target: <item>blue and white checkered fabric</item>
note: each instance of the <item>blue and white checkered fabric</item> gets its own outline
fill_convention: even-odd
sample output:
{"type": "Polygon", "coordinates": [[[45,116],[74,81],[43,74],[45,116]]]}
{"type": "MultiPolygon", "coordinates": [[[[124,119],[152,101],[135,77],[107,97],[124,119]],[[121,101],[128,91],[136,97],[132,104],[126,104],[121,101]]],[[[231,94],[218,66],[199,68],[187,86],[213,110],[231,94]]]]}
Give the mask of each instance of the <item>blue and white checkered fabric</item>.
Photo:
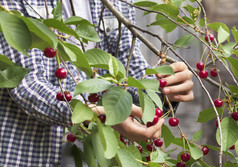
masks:
{"type": "MultiPolygon", "coordinates": [[[[55,58],[50,59],[43,56],[43,54],[40,50],[36,49],[29,51],[30,59],[24,56],[9,46],[6,42],[2,34],[0,32],[0,53],[6,56],[19,65],[31,69],[19,86],[13,89],[0,89],[0,165],[2,167],[14,167],[19,166],[26,167],[59,166],[63,134],[63,127],[69,126],[71,121],[71,114],[64,102],[60,102],[56,100],[56,93],[61,91],[54,73],[57,65],[55,58]]],[[[29,4],[36,9],[45,7],[44,0],[26,0],[27,2],[20,0],[1,0],[0,4],[10,10],[19,10],[26,16],[31,16],[26,10],[29,4]]],[[[139,42],[137,40],[133,57],[130,68],[129,74],[137,78],[143,76],[145,70],[148,66],[139,49],[139,42]]],[[[132,35],[127,28],[123,27],[119,50],[118,59],[125,65],[126,65],[132,39],[132,35]]],[[[104,40],[98,44],[99,48],[114,54],[118,37],[117,27],[107,34],[110,45],[108,48],[104,32],[99,31],[99,37],[104,40]]],[[[125,17],[134,22],[135,16],[135,12],[133,8],[116,0],[112,0],[117,9],[123,13],[125,17]]],[[[90,0],[93,22],[98,25],[102,4],[100,0],[90,0]]],[[[67,62],[68,67],[77,80],[81,81],[86,79],[86,75],[78,70],[71,64],[67,62]]],[[[73,80],[68,76],[65,80],[67,86],[67,90],[73,92],[75,87],[73,80]]],[[[106,9],[103,14],[104,19],[114,19],[110,11],[106,9]]],[[[48,6],[54,7],[56,0],[47,0],[48,6]]]]}

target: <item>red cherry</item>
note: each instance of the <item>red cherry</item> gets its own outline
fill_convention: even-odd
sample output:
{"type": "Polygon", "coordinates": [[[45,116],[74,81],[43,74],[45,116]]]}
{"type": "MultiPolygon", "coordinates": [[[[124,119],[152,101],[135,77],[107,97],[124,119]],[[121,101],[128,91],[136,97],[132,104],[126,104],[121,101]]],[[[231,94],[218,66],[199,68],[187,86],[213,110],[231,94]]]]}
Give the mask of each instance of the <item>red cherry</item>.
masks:
{"type": "Polygon", "coordinates": [[[189,153],[184,153],[182,154],[181,155],[181,160],[185,162],[189,161],[191,157],[189,153]]]}
{"type": "Polygon", "coordinates": [[[145,159],[146,157],[147,162],[150,161],[150,156],[146,156],[145,159]]]}
{"type": "Polygon", "coordinates": [[[170,118],[169,121],[169,125],[174,127],[178,125],[179,124],[179,120],[176,118],[170,118]]]}
{"type": "Polygon", "coordinates": [[[231,116],[236,122],[238,119],[238,112],[233,112],[231,115],[231,116]]]}
{"type": "Polygon", "coordinates": [[[214,101],[214,105],[217,107],[222,107],[223,103],[224,102],[220,99],[215,99],[214,101]]]}
{"type": "Polygon", "coordinates": [[[55,72],[55,76],[60,79],[62,79],[66,77],[67,73],[67,71],[63,68],[58,68],[55,72]]]}
{"type": "Polygon", "coordinates": [[[76,140],[76,136],[74,134],[70,133],[67,135],[67,141],[72,142],[74,142],[76,140]]]}
{"type": "Polygon", "coordinates": [[[156,115],[155,115],[153,120],[152,123],[153,125],[157,124],[157,123],[159,119],[160,118],[156,115]]]}
{"type": "Polygon", "coordinates": [[[66,91],[65,90],[64,94],[67,101],[71,101],[72,100],[72,96],[70,92],[66,91]]]}
{"type": "Polygon", "coordinates": [[[199,75],[200,78],[207,78],[208,74],[209,73],[205,70],[201,70],[198,75],[199,75]]]}
{"type": "Polygon", "coordinates": [[[61,92],[59,92],[58,94],[57,92],[56,99],[60,101],[64,101],[63,93],[61,92]]]}
{"type": "Polygon", "coordinates": [[[93,93],[89,95],[88,98],[89,102],[94,103],[98,101],[100,97],[97,93],[93,93]]]}
{"type": "Polygon", "coordinates": [[[105,123],[106,117],[106,115],[104,114],[99,114],[101,115],[96,116],[100,119],[101,123],[105,123]]]}
{"type": "Polygon", "coordinates": [[[203,151],[203,155],[204,155],[208,154],[209,150],[209,148],[205,146],[203,146],[201,150],[203,151]]]}
{"type": "Polygon", "coordinates": [[[209,36],[211,42],[215,41],[214,40],[214,35],[212,34],[208,34],[208,36],[205,36],[205,38],[206,42],[210,41],[208,39],[209,36]]]}
{"type": "Polygon", "coordinates": [[[155,139],[154,142],[155,146],[160,147],[163,145],[163,141],[160,139],[155,139]]]}
{"type": "Polygon", "coordinates": [[[167,81],[163,79],[159,79],[160,84],[160,88],[164,88],[167,84],[167,81]]]}
{"type": "Polygon", "coordinates": [[[126,144],[126,140],[125,139],[121,134],[120,136],[120,141],[124,143],[125,144],[126,144]]]}
{"type": "Polygon", "coordinates": [[[153,126],[153,123],[151,122],[147,122],[146,126],[148,127],[153,126]]]}
{"type": "Polygon", "coordinates": [[[216,70],[217,69],[212,69],[210,70],[210,74],[212,77],[216,77],[218,74],[216,70]]]}
{"type": "Polygon", "coordinates": [[[155,115],[159,116],[157,117],[162,117],[163,113],[163,111],[158,108],[156,108],[155,113],[155,115]]]}
{"type": "Polygon", "coordinates": [[[143,149],[139,144],[138,146],[136,146],[140,152],[141,154],[143,150],[143,149]]]}
{"type": "Polygon", "coordinates": [[[55,57],[56,53],[56,52],[53,48],[49,47],[47,48],[45,48],[44,51],[44,55],[49,58],[51,58],[55,57]]]}
{"type": "Polygon", "coordinates": [[[186,166],[185,162],[178,162],[176,165],[176,167],[186,167],[186,166]]]}
{"type": "Polygon", "coordinates": [[[235,149],[235,145],[233,145],[228,149],[233,150],[235,149]]]}
{"type": "Polygon", "coordinates": [[[199,70],[203,70],[204,68],[204,63],[202,62],[198,62],[196,65],[197,69],[199,70]]]}
{"type": "Polygon", "coordinates": [[[152,143],[147,145],[147,150],[149,151],[153,151],[153,144],[152,143]]]}

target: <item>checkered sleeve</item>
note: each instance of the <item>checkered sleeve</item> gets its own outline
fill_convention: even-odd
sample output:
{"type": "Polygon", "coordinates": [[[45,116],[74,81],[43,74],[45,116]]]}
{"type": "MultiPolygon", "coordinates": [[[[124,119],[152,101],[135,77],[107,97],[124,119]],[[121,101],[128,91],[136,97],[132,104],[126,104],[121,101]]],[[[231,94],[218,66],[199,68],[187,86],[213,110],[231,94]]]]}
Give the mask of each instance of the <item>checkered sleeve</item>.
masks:
{"type": "MultiPolygon", "coordinates": [[[[10,90],[10,94],[13,99],[17,104],[21,106],[24,111],[31,116],[35,118],[45,124],[52,125],[56,125],[69,126],[71,121],[71,113],[68,108],[65,102],[61,102],[56,99],[56,93],[60,91],[60,87],[57,83],[57,79],[55,80],[50,80],[51,76],[54,78],[54,72],[57,67],[55,60],[51,59],[47,60],[43,55],[41,51],[37,49],[33,49],[33,50],[29,52],[30,57],[28,58],[19,53],[7,46],[7,43],[2,49],[4,55],[8,56],[11,60],[19,65],[30,69],[30,71],[16,88],[10,90]]],[[[64,81],[72,87],[68,86],[68,90],[73,90],[73,83],[68,81],[68,78],[64,81]]],[[[2,40],[1,43],[5,43],[2,40]]]]}

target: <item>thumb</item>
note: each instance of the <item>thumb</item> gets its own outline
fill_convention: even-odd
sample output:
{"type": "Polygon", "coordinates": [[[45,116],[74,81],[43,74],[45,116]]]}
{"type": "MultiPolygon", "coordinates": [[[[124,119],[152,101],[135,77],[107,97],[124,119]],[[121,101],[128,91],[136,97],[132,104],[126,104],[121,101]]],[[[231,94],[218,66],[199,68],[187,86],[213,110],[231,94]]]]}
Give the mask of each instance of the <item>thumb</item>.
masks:
{"type": "Polygon", "coordinates": [[[133,104],[132,105],[132,110],[131,115],[134,116],[139,117],[137,118],[142,118],[142,113],[143,115],[142,110],[142,108],[137,106],[133,104]]]}

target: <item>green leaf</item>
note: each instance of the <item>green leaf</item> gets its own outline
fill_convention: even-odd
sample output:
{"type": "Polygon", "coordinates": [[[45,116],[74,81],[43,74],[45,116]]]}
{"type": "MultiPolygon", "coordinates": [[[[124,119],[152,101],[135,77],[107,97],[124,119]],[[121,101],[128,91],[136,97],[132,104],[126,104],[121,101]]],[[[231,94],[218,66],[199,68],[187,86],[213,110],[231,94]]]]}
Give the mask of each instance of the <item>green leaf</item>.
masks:
{"type": "Polygon", "coordinates": [[[174,139],[174,137],[172,133],[169,128],[165,125],[163,124],[162,128],[162,132],[161,133],[164,140],[163,139],[165,146],[166,149],[171,143],[174,139]]]}
{"type": "Polygon", "coordinates": [[[144,85],[140,82],[134,78],[130,76],[128,78],[127,84],[128,82],[128,86],[133,87],[140,88],[141,89],[145,89],[144,85]]]}
{"type": "Polygon", "coordinates": [[[202,157],[203,155],[203,153],[201,149],[196,147],[194,147],[190,145],[189,146],[188,144],[191,155],[191,157],[196,160],[202,157]]]}
{"type": "Polygon", "coordinates": [[[50,46],[47,42],[43,40],[35,34],[31,32],[31,41],[32,41],[30,49],[35,48],[37,48],[43,51],[44,51],[44,49],[50,46]]]}
{"type": "Polygon", "coordinates": [[[142,160],[142,158],[141,154],[136,146],[132,145],[131,144],[128,148],[127,146],[127,151],[128,151],[132,154],[135,159],[142,160]]]}
{"type": "Polygon", "coordinates": [[[60,21],[56,19],[47,19],[42,22],[49,27],[56,29],[63,33],[70,35],[71,35],[77,38],[79,37],[77,33],[72,29],[65,25],[64,22],[60,21]]]}
{"type": "Polygon", "coordinates": [[[203,134],[203,130],[202,130],[195,132],[192,136],[192,140],[195,141],[199,141],[201,138],[203,134]]]}
{"type": "MultiPolygon", "coordinates": [[[[104,150],[104,154],[105,158],[110,159],[114,157],[115,157],[115,156],[118,151],[118,143],[112,128],[109,126],[107,126],[101,123],[99,119],[97,119],[98,129],[99,134],[104,150]]],[[[107,116],[107,120],[109,119],[107,116]]]]}
{"type": "Polygon", "coordinates": [[[154,26],[158,25],[163,28],[166,32],[167,33],[172,32],[177,26],[177,25],[165,17],[165,16],[158,14],[156,17],[156,21],[152,23],[149,25],[147,26],[154,26]]]}
{"type": "Polygon", "coordinates": [[[142,1],[144,0],[133,3],[134,5],[142,7],[151,7],[155,5],[157,5],[157,3],[156,2],[148,1],[142,1]]]}
{"type": "Polygon", "coordinates": [[[67,25],[78,25],[83,23],[84,24],[85,24],[93,26],[95,25],[92,24],[87,20],[81,17],[77,16],[72,16],[68,18],[67,18],[64,23],[67,25]]]}
{"type": "Polygon", "coordinates": [[[163,106],[160,96],[154,91],[150,90],[146,90],[146,91],[148,95],[153,101],[157,106],[157,107],[162,109],[163,107],[163,106]]]}
{"type": "Polygon", "coordinates": [[[227,58],[228,57],[232,55],[232,52],[236,44],[235,42],[230,42],[226,44],[223,46],[223,47],[224,52],[227,54],[227,58]]]}
{"type": "Polygon", "coordinates": [[[62,4],[61,0],[57,0],[56,6],[54,8],[52,12],[53,15],[55,19],[60,20],[58,21],[62,21],[62,4]]]}
{"type": "Polygon", "coordinates": [[[174,75],[174,72],[172,67],[168,65],[164,65],[162,66],[158,66],[152,69],[146,69],[146,75],[154,74],[169,75],[174,75]]]}
{"type": "MultiPolygon", "coordinates": [[[[222,139],[223,150],[225,151],[229,149],[238,139],[238,132],[237,134],[238,124],[231,118],[225,117],[227,118],[222,119],[221,123],[222,139]]],[[[219,145],[220,143],[220,139],[219,135],[220,137],[219,129],[217,129],[216,138],[219,145]]]]}
{"type": "Polygon", "coordinates": [[[62,57],[65,61],[75,62],[77,60],[76,53],[71,50],[70,48],[72,48],[72,44],[67,43],[63,42],[59,42],[58,49],[59,52],[62,57]]]}
{"type": "Polygon", "coordinates": [[[227,161],[225,162],[223,167],[237,167],[238,164],[236,163],[234,163],[227,161]]]}
{"type": "Polygon", "coordinates": [[[165,162],[166,154],[159,149],[157,149],[157,150],[151,153],[150,158],[151,156],[151,161],[153,162],[160,163],[164,163],[165,162]]]}
{"type": "Polygon", "coordinates": [[[234,26],[231,31],[232,31],[232,33],[236,42],[238,42],[238,31],[235,26],[234,26]]]}
{"type": "Polygon", "coordinates": [[[136,160],[130,152],[124,149],[118,149],[117,158],[118,162],[120,165],[120,167],[142,167],[142,164],[137,161],[136,160]]]}
{"type": "Polygon", "coordinates": [[[132,99],[131,95],[127,91],[120,87],[110,87],[103,96],[102,99],[102,103],[105,110],[106,116],[107,118],[105,123],[108,125],[114,125],[122,122],[127,119],[131,112],[132,106],[132,99]]]}
{"type": "Polygon", "coordinates": [[[228,57],[227,60],[229,61],[231,68],[232,71],[236,78],[238,78],[238,60],[234,58],[230,57],[228,57]]]}
{"type": "Polygon", "coordinates": [[[19,85],[25,76],[29,71],[29,69],[23,68],[19,66],[13,66],[9,67],[3,71],[0,71],[0,88],[13,88],[19,85]]]}
{"type": "Polygon", "coordinates": [[[195,25],[195,22],[191,19],[189,17],[183,16],[182,19],[178,19],[178,22],[184,24],[188,24],[186,23],[193,25],[195,25]]]}
{"type": "Polygon", "coordinates": [[[230,30],[228,26],[227,25],[223,23],[215,22],[216,23],[211,23],[207,25],[207,26],[217,32],[218,32],[219,28],[221,27],[229,34],[230,34],[230,30]]]}
{"type": "Polygon", "coordinates": [[[93,113],[92,109],[88,107],[88,106],[84,104],[80,101],[77,101],[77,102],[73,109],[73,113],[71,119],[73,123],[80,123],[87,120],[92,120],[93,118],[94,113],[93,113]]]}
{"type": "Polygon", "coordinates": [[[76,87],[74,92],[74,96],[76,96],[80,94],[81,93],[95,93],[103,91],[107,89],[113,85],[109,82],[103,79],[100,79],[96,78],[94,79],[89,79],[79,83],[76,87]]]}
{"type": "Polygon", "coordinates": [[[151,90],[157,92],[159,89],[159,85],[160,85],[158,81],[157,80],[145,79],[141,79],[137,81],[140,82],[145,88],[145,90],[151,90]]]}
{"type": "Polygon", "coordinates": [[[185,47],[187,46],[193,41],[194,37],[194,36],[190,34],[186,34],[188,35],[185,35],[178,39],[174,44],[175,45],[177,45],[174,47],[176,50],[177,47],[176,46],[185,47]]]}
{"type": "Polygon", "coordinates": [[[194,6],[188,5],[183,8],[188,11],[192,19],[195,21],[197,20],[199,15],[201,11],[201,8],[200,7],[196,8],[192,7],[194,6]]]}
{"type": "Polygon", "coordinates": [[[119,71],[119,69],[116,59],[114,59],[111,55],[109,62],[109,73],[113,76],[115,77],[115,75],[116,77],[119,71]]]}
{"type": "Polygon", "coordinates": [[[142,119],[145,123],[149,122],[153,122],[152,121],[155,115],[155,107],[151,99],[144,93],[140,90],[138,90],[139,96],[139,101],[143,112],[142,119]]]}
{"type": "Polygon", "coordinates": [[[98,35],[93,26],[88,24],[88,22],[86,21],[81,21],[79,25],[76,27],[75,31],[79,36],[80,37],[87,40],[87,41],[100,42],[101,40],[98,35]]]}
{"type": "Polygon", "coordinates": [[[76,145],[73,145],[72,148],[72,152],[74,159],[75,163],[75,167],[80,167],[84,166],[82,165],[83,161],[82,158],[82,154],[81,149],[80,151],[76,145]]]}
{"type": "Polygon", "coordinates": [[[180,7],[181,3],[185,0],[168,0],[171,2],[177,7],[180,7]]]}
{"type": "Polygon", "coordinates": [[[230,34],[231,33],[229,33],[220,26],[218,30],[218,43],[222,43],[229,38],[230,34]]]}
{"type": "Polygon", "coordinates": [[[152,10],[162,12],[172,18],[176,20],[177,20],[177,16],[179,15],[179,9],[173,5],[171,4],[157,4],[159,5],[155,5],[150,8],[152,10]]]}
{"type": "MultiPolygon", "coordinates": [[[[197,122],[199,122],[203,123],[208,121],[216,117],[216,114],[213,108],[209,108],[207,109],[206,109],[200,112],[198,118],[197,122]]],[[[223,109],[219,108],[216,108],[219,114],[219,115],[223,113],[223,109]]]]}
{"type": "Polygon", "coordinates": [[[231,91],[232,95],[233,96],[237,97],[238,95],[238,87],[237,86],[229,85],[228,86],[229,90],[231,91]]]}
{"type": "Polygon", "coordinates": [[[75,60],[74,65],[82,71],[85,72],[89,79],[93,74],[93,72],[90,66],[88,61],[87,60],[85,56],[81,50],[80,48],[75,45],[69,43],[65,43],[65,46],[69,49],[74,53],[76,57],[76,62],[75,60]]]}
{"type": "MultiPolygon", "coordinates": [[[[98,49],[91,49],[84,52],[84,54],[88,61],[90,66],[97,68],[101,68],[104,69],[109,70],[109,66],[108,66],[110,59],[111,55],[110,55],[106,52],[102,50],[98,49]]],[[[114,57],[112,57],[116,60],[119,67],[119,73],[118,75],[122,76],[126,76],[126,71],[123,65],[119,60],[114,57]]]]}
{"type": "Polygon", "coordinates": [[[15,49],[20,52],[27,56],[28,56],[28,54],[27,52],[31,45],[31,34],[25,23],[18,17],[14,15],[4,12],[0,12],[0,26],[4,36],[8,44],[15,49]]]}
{"type": "Polygon", "coordinates": [[[6,56],[0,54],[0,70],[2,71],[8,68],[9,67],[15,66],[14,65],[14,63],[6,56]]]}
{"type": "Polygon", "coordinates": [[[32,18],[22,17],[21,17],[23,21],[24,21],[27,26],[29,30],[39,37],[41,39],[49,44],[49,46],[53,47],[55,50],[58,44],[58,39],[56,35],[45,25],[41,22],[37,20],[32,18]]]}
{"type": "Polygon", "coordinates": [[[92,144],[94,153],[98,163],[101,167],[110,167],[110,160],[105,158],[104,155],[104,150],[101,139],[98,132],[99,131],[93,130],[92,137],[92,144]]]}
{"type": "Polygon", "coordinates": [[[84,152],[83,153],[84,158],[87,163],[89,167],[96,167],[98,166],[94,156],[94,152],[93,151],[91,137],[93,137],[89,135],[89,136],[86,137],[88,138],[84,138],[83,143],[84,152]]]}

